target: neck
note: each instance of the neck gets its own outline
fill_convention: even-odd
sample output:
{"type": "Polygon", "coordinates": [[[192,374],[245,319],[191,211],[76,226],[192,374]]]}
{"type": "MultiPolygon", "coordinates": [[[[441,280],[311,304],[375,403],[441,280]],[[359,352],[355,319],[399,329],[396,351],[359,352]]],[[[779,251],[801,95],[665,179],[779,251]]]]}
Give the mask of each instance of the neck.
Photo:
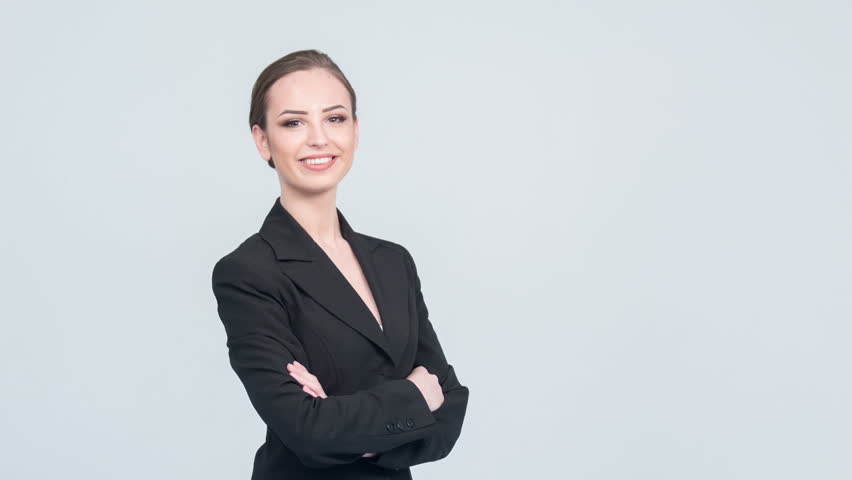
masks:
{"type": "Polygon", "coordinates": [[[333,247],[343,240],[336,209],[336,188],[318,195],[308,196],[299,195],[293,192],[282,193],[280,200],[281,204],[319,245],[333,247]]]}

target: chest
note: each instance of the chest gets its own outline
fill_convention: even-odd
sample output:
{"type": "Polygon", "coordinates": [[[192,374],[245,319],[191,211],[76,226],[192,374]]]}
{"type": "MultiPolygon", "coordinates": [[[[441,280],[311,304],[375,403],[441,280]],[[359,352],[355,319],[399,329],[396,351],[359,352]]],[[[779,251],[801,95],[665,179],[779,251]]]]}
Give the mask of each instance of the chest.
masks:
{"type": "Polygon", "coordinates": [[[345,278],[374,316],[380,327],[382,324],[381,316],[374,296],[367,280],[364,272],[348,242],[344,242],[342,246],[335,250],[327,249],[323,249],[328,257],[345,278]]]}
{"type": "Polygon", "coordinates": [[[299,341],[305,364],[309,371],[317,377],[327,394],[347,394],[393,378],[402,378],[411,372],[419,336],[414,289],[402,256],[390,249],[379,249],[358,257],[350,250],[327,251],[324,257],[317,256],[313,262],[283,262],[280,267],[290,281],[283,282],[282,295],[288,308],[289,324],[299,341]],[[367,263],[359,263],[359,258],[367,263]]]}

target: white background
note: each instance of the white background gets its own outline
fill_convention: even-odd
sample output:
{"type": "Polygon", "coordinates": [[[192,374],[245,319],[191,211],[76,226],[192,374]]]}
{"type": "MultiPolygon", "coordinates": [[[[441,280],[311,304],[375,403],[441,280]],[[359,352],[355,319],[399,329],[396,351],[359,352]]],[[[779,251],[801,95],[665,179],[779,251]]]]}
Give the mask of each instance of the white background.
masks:
{"type": "Polygon", "coordinates": [[[5,8],[0,23],[3,241],[0,442],[0,477],[7,479],[246,479],[265,431],[230,365],[210,283],[212,265],[257,229],[279,192],[275,174],[254,150],[247,121],[251,86],[263,67],[291,51],[314,47],[330,54],[357,91],[362,138],[354,166],[339,189],[338,205],[356,230],[403,244],[415,255],[433,322],[449,360],[471,393],[463,434],[449,458],[412,468],[416,479],[462,478],[683,479],[847,479],[852,477],[852,214],[852,9],[847,2],[428,2],[144,2],[20,2],[5,8]]]}

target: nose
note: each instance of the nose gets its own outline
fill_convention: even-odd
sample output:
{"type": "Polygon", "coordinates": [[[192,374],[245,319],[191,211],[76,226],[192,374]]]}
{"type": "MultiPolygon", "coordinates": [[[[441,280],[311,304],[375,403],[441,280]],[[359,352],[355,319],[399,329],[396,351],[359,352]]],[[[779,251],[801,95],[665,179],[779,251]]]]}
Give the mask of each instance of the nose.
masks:
{"type": "Polygon", "coordinates": [[[328,139],[326,133],[323,128],[322,123],[317,124],[312,124],[309,129],[308,137],[307,141],[310,146],[315,147],[323,147],[328,144],[328,139]]]}

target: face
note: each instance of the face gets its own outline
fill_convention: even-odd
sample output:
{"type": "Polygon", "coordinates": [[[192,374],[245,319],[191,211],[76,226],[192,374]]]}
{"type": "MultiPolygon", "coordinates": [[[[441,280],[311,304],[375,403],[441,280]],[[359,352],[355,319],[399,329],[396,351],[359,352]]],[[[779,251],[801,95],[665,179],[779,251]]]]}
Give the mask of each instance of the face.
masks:
{"type": "Polygon", "coordinates": [[[267,93],[266,130],[262,129],[257,125],[252,126],[252,133],[258,150],[266,163],[271,157],[282,184],[282,188],[304,194],[322,193],[335,188],[351,167],[355,151],[358,145],[358,123],[352,119],[350,95],[338,79],[322,68],[290,73],[278,79],[270,88],[267,93]],[[314,165],[304,162],[307,157],[333,157],[330,163],[314,165]]]}

